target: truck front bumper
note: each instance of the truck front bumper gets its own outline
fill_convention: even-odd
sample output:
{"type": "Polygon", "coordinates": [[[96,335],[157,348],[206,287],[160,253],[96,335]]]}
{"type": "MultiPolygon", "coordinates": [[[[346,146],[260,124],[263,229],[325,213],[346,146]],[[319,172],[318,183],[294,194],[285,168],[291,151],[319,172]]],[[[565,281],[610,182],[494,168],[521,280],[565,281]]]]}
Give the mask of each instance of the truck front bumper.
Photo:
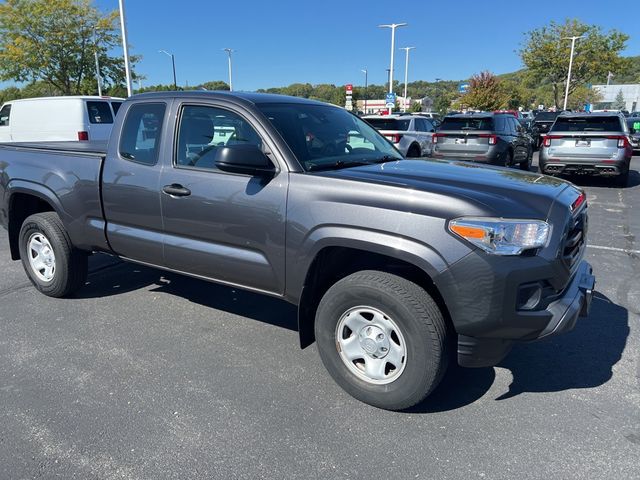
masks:
{"type": "Polygon", "coordinates": [[[592,266],[585,261],[581,261],[567,286],[548,303],[544,309],[533,311],[517,310],[510,315],[503,315],[499,321],[492,322],[496,328],[492,333],[481,327],[491,325],[491,321],[470,322],[458,330],[458,364],[464,367],[484,367],[496,365],[505,357],[516,341],[532,341],[567,332],[573,329],[579,317],[588,315],[595,285],[595,278],[592,273],[592,266]]]}

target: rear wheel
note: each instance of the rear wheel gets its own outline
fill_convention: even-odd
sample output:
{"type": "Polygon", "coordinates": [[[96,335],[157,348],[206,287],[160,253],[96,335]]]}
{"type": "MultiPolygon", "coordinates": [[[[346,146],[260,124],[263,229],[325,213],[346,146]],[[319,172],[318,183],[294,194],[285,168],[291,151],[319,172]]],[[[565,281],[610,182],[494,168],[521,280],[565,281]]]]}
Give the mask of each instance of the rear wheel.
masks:
{"type": "Polygon", "coordinates": [[[421,150],[419,146],[415,144],[412,144],[407,152],[407,158],[416,158],[421,157],[421,150]]]}
{"type": "Polygon", "coordinates": [[[84,285],[87,274],[87,255],[73,247],[60,219],[55,212],[44,212],[27,217],[23,224],[19,236],[19,242],[20,254],[23,266],[30,280],[39,291],[48,296],[55,297],[63,297],[75,292],[84,285]]]}
{"type": "Polygon", "coordinates": [[[513,153],[511,150],[507,150],[507,151],[505,154],[504,166],[507,167],[511,167],[513,163],[513,153]]]}
{"type": "Polygon", "coordinates": [[[392,410],[402,410],[417,404],[427,397],[440,381],[448,364],[447,332],[443,315],[433,300],[423,288],[401,277],[379,271],[360,271],[340,280],[325,293],[318,307],[315,324],[315,333],[321,358],[330,375],[344,390],[361,401],[377,407],[392,410]]]}
{"type": "Polygon", "coordinates": [[[628,183],[630,171],[630,160],[627,165],[625,170],[619,175],[615,178],[615,182],[617,186],[621,187],[625,187],[629,184],[628,183]]]}
{"type": "Polygon", "coordinates": [[[524,161],[520,163],[520,169],[526,171],[530,171],[532,165],[533,149],[531,148],[532,149],[528,150],[527,156],[525,160],[524,161]]]}

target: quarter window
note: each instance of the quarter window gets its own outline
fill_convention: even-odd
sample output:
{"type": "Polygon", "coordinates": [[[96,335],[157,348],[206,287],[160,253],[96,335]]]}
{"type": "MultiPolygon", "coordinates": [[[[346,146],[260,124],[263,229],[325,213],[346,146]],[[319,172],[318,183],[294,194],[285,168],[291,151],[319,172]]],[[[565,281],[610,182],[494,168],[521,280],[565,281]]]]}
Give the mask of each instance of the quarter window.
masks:
{"type": "Polygon", "coordinates": [[[128,111],[122,130],[122,134],[119,147],[120,156],[128,160],[148,165],[154,165],[157,161],[162,127],[166,106],[164,103],[140,103],[132,106],[128,111]]]}
{"type": "Polygon", "coordinates": [[[215,160],[220,149],[237,145],[254,145],[262,149],[262,139],[247,121],[238,115],[225,109],[213,107],[186,105],[183,109],[180,120],[176,150],[176,165],[180,167],[192,167],[216,170],[215,160]]]}

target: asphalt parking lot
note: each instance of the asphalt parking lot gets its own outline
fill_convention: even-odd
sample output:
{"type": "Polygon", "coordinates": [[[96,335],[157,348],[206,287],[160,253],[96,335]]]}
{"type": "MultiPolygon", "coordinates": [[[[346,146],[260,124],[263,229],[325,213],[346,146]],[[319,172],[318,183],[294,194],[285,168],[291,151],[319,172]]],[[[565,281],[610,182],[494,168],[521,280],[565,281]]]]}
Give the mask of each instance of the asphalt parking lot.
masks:
{"type": "Polygon", "coordinates": [[[629,188],[619,189],[597,179],[576,179],[589,192],[590,224],[588,256],[598,280],[591,316],[581,321],[573,332],[545,341],[517,346],[498,367],[473,370],[452,369],[432,398],[409,413],[389,413],[355,401],[334,384],[321,365],[315,346],[299,351],[294,307],[279,301],[94,255],[88,285],[73,299],[57,300],[35,293],[18,262],[10,262],[6,232],[0,232],[0,478],[160,479],[209,478],[359,478],[510,479],[516,478],[640,479],[640,241],[640,157],[634,157],[629,188]]]}

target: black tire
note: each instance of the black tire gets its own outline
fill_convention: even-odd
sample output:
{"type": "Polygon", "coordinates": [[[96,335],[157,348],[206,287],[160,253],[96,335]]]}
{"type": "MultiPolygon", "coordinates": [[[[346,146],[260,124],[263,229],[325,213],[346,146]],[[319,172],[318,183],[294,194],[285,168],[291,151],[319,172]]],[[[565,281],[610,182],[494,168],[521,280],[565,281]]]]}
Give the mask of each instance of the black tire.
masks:
{"type": "Polygon", "coordinates": [[[27,275],[37,290],[48,296],[57,298],[67,296],[77,291],[85,284],[88,268],[87,254],[74,248],[64,227],[58,215],[54,212],[44,212],[29,216],[23,223],[19,236],[19,246],[22,263],[27,275]],[[39,235],[44,236],[53,251],[55,269],[50,280],[46,281],[39,277],[29,259],[33,255],[29,245],[32,238],[39,235]]]}
{"type": "Polygon", "coordinates": [[[630,160],[625,169],[619,176],[615,177],[615,184],[619,187],[623,188],[627,187],[629,179],[630,171],[630,160]]]}
{"type": "Polygon", "coordinates": [[[526,171],[530,171],[532,164],[533,150],[532,150],[528,152],[528,154],[526,160],[520,163],[520,169],[526,171]]]}
{"type": "Polygon", "coordinates": [[[421,150],[419,146],[415,144],[412,144],[408,150],[407,153],[407,158],[417,158],[421,157],[421,150]]]}
{"type": "Polygon", "coordinates": [[[335,284],[325,293],[318,306],[315,323],[315,335],[322,362],[334,380],[348,393],[357,399],[374,406],[390,410],[403,410],[422,402],[440,382],[449,362],[447,328],[441,311],[426,291],[414,283],[395,275],[379,271],[361,271],[346,277],[335,284]],[[384,313],[384,318],[391,317],[400,330],[406,353],[403,359],[404,367],[391,382],[381,385],[362,378],[353,372],[338,350],[337,328],[341,319],[354,308],[371,308],[384,313]]]}
{"type": "Polygon", "coordinates": [[[511,167],[513,163],[513,151],[509,149],[510,150],[507,150],[505,154],[504,165],[506,167],[511,167]]]}

